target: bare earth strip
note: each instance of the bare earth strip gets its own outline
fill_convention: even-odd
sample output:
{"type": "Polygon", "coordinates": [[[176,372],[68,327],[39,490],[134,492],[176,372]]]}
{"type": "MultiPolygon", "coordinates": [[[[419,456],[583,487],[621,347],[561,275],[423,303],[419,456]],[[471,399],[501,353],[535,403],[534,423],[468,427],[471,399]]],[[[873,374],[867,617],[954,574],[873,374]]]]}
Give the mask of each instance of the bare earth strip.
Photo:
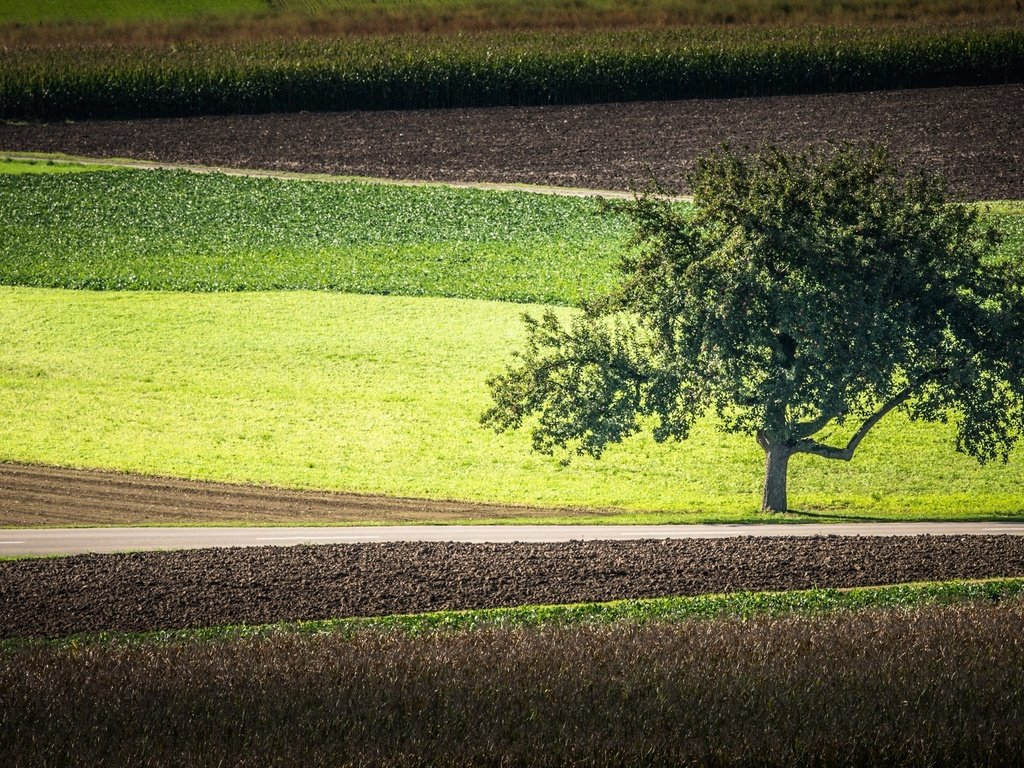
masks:
{"type": "Polygon", "coordinates": [[[0,637],[57,636],[96,630],[139,631],[242,623],[259,624],[279,621],[538,604],[550,604],[725,592],[861,586],[931,580],[967,579],[1024,575],[1024,536],[921,536],[917,537],[793,537],[501,544],[414,542],[216,549],[79,556],[0,562],[0,637]]]}
{"type": "Polygon", "coordinates": [[[545,509],[466,502],[424,500],[341,493],[284,490],[275,488],[214,483],[119,473],[0,463],[0,528],[15,528],[76,526],[122,526],[191,524],[280,525],[376,523],[477,522],[584,514],[591,519],[601,512],[545,509]]]}
{"type": "Polygon", "coordinates": [[[789,147],[836,145],[844,141],[882,140],[917,166],[946,174],[954,190],[968,199],[1024,199],[1024,84],[993,86],[756,98],[512,108],[283,114],[63,123],[0,123],[0,150],[50,152],[221,167],[382,178],[622,190],[644,184],[653,175],[672,192],[686,192],[683,177],[697,155],[723,142],[754,145],[770,142],[789,147]]]}
{"type": "MultiPolygon", "coordinates": [[[[472,182],[447,181],[443,182],[415,179],[388,179],[379,177],[349,176],[307,172],[237,168],[159,161],[134,160],[129,158],[102,158],[70,155],[63,153],[23,152],[0,150],[0,160],[18,162],[101,166],[104,170],[111,167],[144,170],[182,170],[203,174],[220,174],[231,176],[339,183],[352,182],[416,187],[435,186],[505,192],[512,191],[572,197],[598,197],[616,199],[633,199],[633,193],[625,190],[602,190],[512,183],[472,182]]],[[[666,196],[673,200],[692,200],[692,196],[686,195],[666,196]]]]}

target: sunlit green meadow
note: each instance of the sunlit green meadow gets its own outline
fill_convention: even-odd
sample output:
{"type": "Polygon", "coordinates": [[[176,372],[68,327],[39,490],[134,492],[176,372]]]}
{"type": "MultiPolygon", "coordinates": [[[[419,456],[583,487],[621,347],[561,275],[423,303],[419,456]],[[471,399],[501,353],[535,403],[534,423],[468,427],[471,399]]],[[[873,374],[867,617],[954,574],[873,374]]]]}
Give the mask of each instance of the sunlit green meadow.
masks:
{"type": "Polygon", "coordinates": [[[0,176],[7,175],[15,176],[29,174],[59,174],[118,170],[117,166],[98,163],[89,163],[50,159],[21,159],[1,158],[0,163],[0,176]]]}
{"type": "MultiPolygon", "coordinates": [[[[624,521],[756,520],[759,506],[762,456],[753,439],[722,435],[705,422],[687,443],[658,446],[645,436],[608,451],[601,461],[579,458],[567,465],[531,452],[526,434],[494,434],[477,425],[488,398],[485,379],[502,366],[522,339],[521,311],[540,308],[485,301],[352,295],[326,292],[175,293],[75,291],[0,287],[0,413],[0,443],[3,460],[112,469],[234,482],[420,497],[504,502],[547,507],[581,507],[625,513],[600,519],[624,521]]],[[[791,465],[791,502],[796,509],[842,517],[937,519],[1024,515],[1024,458],[1019,450],[1009,465],[982,466],[953,452],[951,428],[914,425],[892,416],[866,439],[852,464],[798,455],[791,465]]]]}

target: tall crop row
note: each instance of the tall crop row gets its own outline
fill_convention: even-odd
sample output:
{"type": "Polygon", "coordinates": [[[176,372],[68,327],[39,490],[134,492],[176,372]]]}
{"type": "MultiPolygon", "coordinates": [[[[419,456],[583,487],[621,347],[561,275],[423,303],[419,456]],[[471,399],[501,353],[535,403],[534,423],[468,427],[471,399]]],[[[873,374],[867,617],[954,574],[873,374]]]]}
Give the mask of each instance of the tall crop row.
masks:
{"type": "Polygon", "coordinates": [[[234,46],[194,45],[167,49],[102,47],[4,50],[0,59],[0,118],[124,117],[278,111],[451,107],[538,104],[780,94],[1013,82],[1024,80],[1024,29],[985,30],[759,31],[700,33],[694,31],[399,38],[234,46]]]}

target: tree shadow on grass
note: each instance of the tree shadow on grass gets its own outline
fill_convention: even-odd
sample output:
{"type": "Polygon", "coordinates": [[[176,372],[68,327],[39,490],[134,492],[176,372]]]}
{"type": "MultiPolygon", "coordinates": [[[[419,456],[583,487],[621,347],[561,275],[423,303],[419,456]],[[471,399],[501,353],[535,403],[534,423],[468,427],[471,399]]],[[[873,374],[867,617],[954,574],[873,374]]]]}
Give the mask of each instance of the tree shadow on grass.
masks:
{"type": "Polygon", "coordinates": [[[1024,523],[1024,514],[1007,514],[1003,515],[988,513],[975,516],[951,517],[937,516],[929,517],[902,518],[890,516],[878,516],[806,511],[797,509],[789,509],[786,513],[786,522],[827,522],[831,523],[854,522],[894,523],[909,522],[919,523],[942,522],[954,523],[959,522],[989,522],[1024,523]]]}
{"type": "Polygon", "coordinates": [[[790,519],[813,521],[832,522],[838,523],[845,522],[902,522],[899,520],[895,520],[891,517],[820,512],[814,512],[796,509],[788,509],[786,515],[790,519]]]}

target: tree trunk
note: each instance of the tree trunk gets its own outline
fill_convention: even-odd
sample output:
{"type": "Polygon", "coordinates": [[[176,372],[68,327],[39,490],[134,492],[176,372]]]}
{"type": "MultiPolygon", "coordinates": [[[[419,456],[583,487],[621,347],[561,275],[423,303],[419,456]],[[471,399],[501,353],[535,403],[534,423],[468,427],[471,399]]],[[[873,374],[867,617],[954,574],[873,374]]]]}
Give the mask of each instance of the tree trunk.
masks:
{"type": "Polygon", "coordinates": [[[784,512],[788,510],[787,499],[787,482],[788,462],[792,452],[790,448],[783,445],[771,444],[764,447],[765,453],[765,474],[762,504],[762,512],[784,512]]]}

